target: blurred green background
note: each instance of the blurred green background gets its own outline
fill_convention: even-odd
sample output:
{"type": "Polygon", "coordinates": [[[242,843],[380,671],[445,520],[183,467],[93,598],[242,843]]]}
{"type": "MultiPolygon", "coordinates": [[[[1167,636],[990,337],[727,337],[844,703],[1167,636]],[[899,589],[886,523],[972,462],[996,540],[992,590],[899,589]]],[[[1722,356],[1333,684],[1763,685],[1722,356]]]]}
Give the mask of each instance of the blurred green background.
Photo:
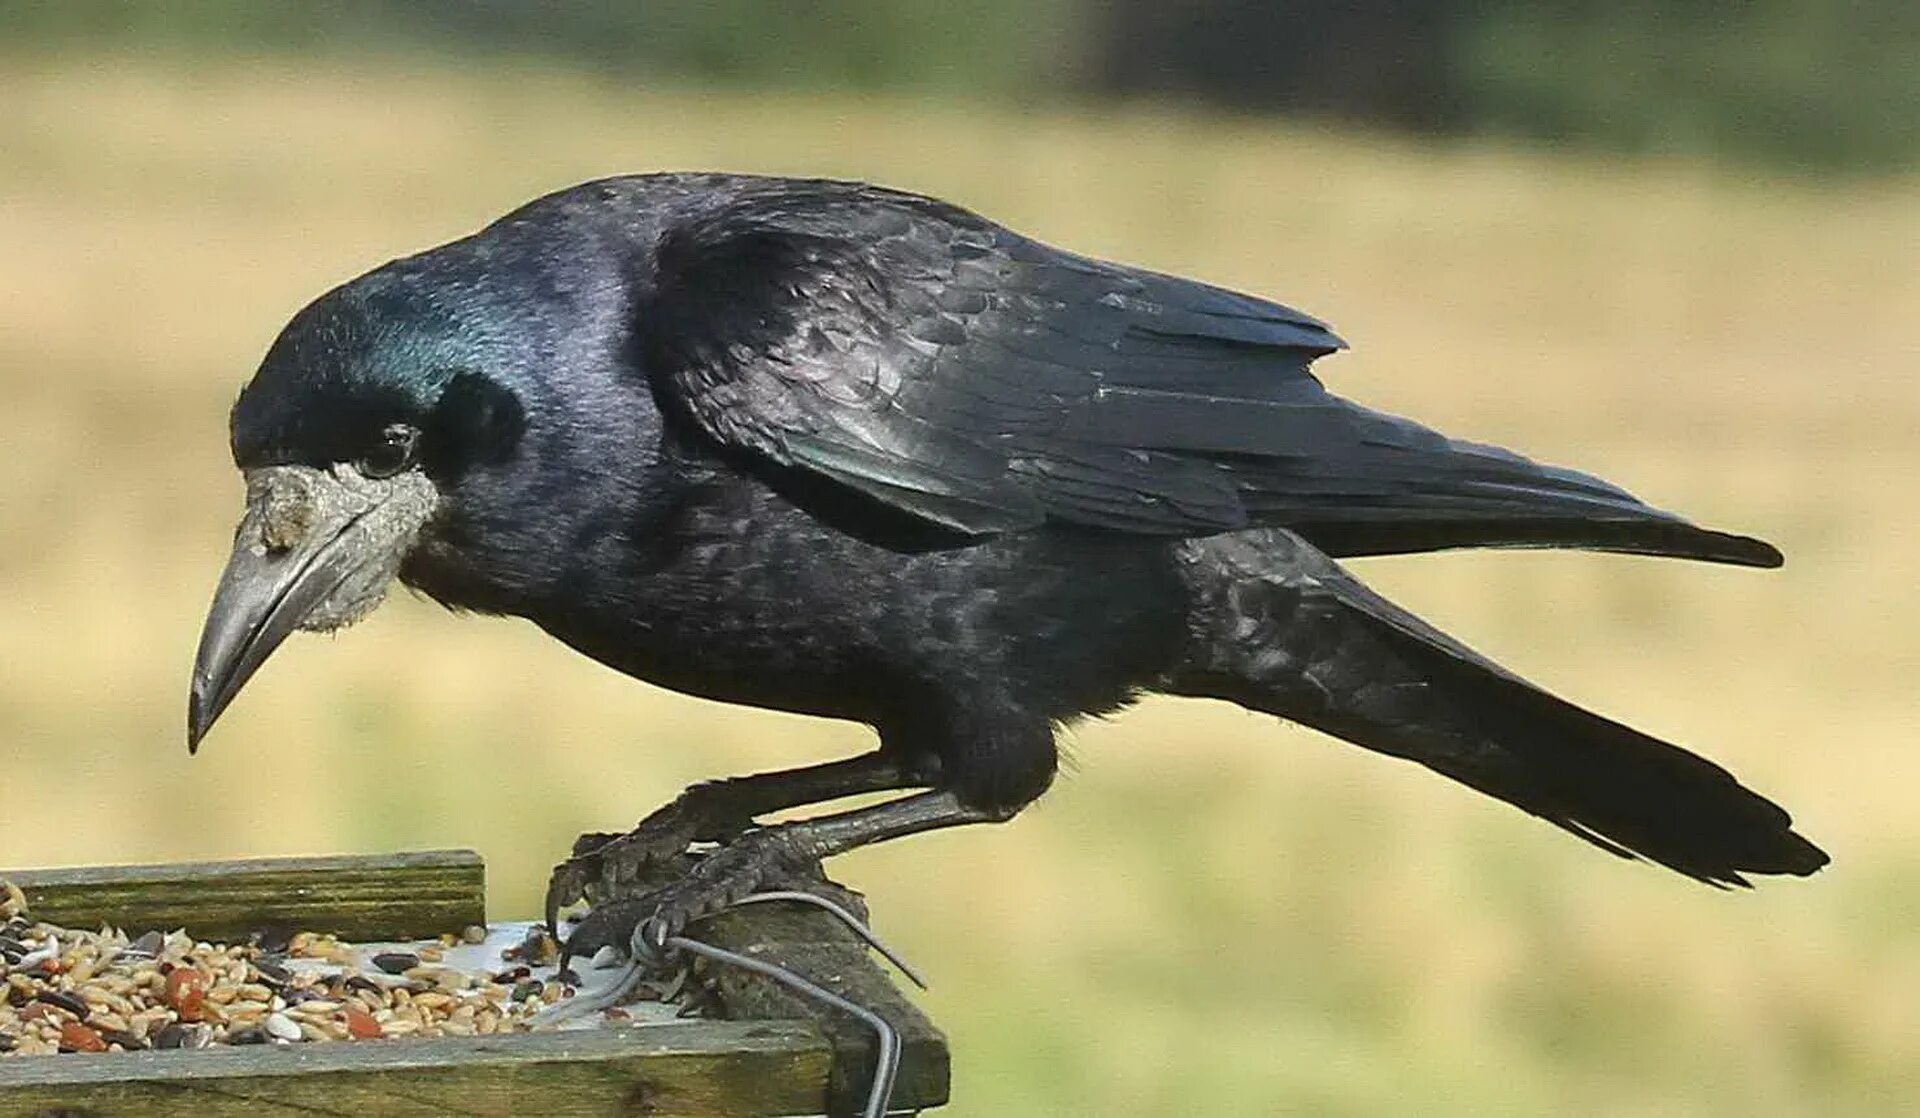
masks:
{"type": "Polygon", "coordinates": [[[496,914],[525,916],[574,833],[626,825],[690,780],[863,750],[862,729],[706,704],[616,677],[516,622],[457,619],[404,596],[338,640],[295,640],[251,686],[197,760],[182,748],[188,659],[242,493],[225,453],[225,409],[283,321],[318,292],[388,258],[465,233],[534,194],[611,172],[703,167],[866,178],[947,196],[1053,242],[1278,297],[1329,318],[1357,347],[1321,367],[1334,386],[1371,404],[1602,473],[1665,505],[1779,542],[1790,565],[1773,574],[1600,556],[1463,554],[1360,563],[1362,574],[1443,625],[1570,697],[1709,753],[1788,806],[1837,860],[1822,876],[1725,894],[1612,858],[1433,776],[1225,706],[1164,700],[1071,733],[1074,768],[1046,800],[1008,827],[923,837],[844,858],[838,875],[872,894],[880,927],[936,979],[926,1002],[955,1046],[954,1114],[1903,1114],[1920,1112],[1920,773],[1914,694],[1920,664],[1920,389],[1920,195],[1915,8],[1894,3],[1087,4],[516,5],[503,3],[0,4],[0,866],[475,845],[489,858],[496,914]]]}

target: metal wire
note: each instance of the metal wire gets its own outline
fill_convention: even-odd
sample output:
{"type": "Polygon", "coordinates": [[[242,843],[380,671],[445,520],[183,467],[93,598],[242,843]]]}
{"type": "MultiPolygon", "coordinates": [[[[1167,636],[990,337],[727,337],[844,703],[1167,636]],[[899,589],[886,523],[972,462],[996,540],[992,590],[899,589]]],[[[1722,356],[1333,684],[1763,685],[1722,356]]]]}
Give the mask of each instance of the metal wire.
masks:
{"type": "Polygon", "coordinates": [[[552,1026],[622,1004],[630,999],[631,994],[647,973],[646,962],[639,960],[629,960],[622,975],[610,986],[590,994],[577,994],[542,1010],[531,1019],[530,1026],[535,1029],[552,1026]]]}
{"type": "MultiPolygon", "coordinates": [[[[625,972],[605,989],[592,994],[578,995],[542,1011],[532,1022],[534,1028],[549,1026],[619,1005],[628,999],[661,952],[685,951],[762,975],[817,1001],[855,1017],[874,1031],[877,1038],[876,1067],[861,1118],[885,1118],[903,1055],[898,1031],[878,1014],[776,964],[725,949],[682,935],[670,937],[657,945],[642,941],[648,925],[644,922],[636,928],[625,972]]],[[[847,908],[816,894],[795,890],[781,890],[747,895],[728,907],[782,900],[810,904],[829,912],[922,989],[927,987],[915,969],[884,943],[847,908]]]]}
{"type": "Polygon", "coordinates": [[[750,894],[734,902],[734,907],[750,904],[777,901],[790,901],[811,904],[827,911],[837,917],[871,948],[885,958],[921,990],[928,990],[927,983],[913,966],[886,944],[863,922],[846,907],[814,893],[798,890],[779,890],[750,894]]]}
{"type": "Polygon", "coordinates": [[[783,967],[682,936],[667,938],[664,947],[687,951],[760,974],[827,1005],[854,1016],[874,1030],[878,1039],[875,1070],[862,1118],[886,1118],[901,1059],[901,1048],[898,1033],[891,1024],[875,1012],[842,997],[783,967]]]}

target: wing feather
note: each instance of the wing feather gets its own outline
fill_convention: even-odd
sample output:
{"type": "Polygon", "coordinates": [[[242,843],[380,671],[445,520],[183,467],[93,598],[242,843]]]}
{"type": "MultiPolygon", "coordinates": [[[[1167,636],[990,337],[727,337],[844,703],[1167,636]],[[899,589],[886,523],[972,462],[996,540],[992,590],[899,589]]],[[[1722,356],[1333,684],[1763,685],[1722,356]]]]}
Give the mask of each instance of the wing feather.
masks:
{"type": "Polygon", "coordinates": [[[1779,554],[1760,541],[1700,529],[1588,474],[1540,464],[1500,448],[1465,442],[1329,394],[1308,366],[1344,345],[1321,321],[1294,309],[1208,285],[1064,253],[935,200],[848,183],[738,179],[703,211],[682,216],[661,238],[636,323],[646,370],[669,413],[770,471],[801,470],[965,537],[1029,528],[1051,519],[1144,534],[1199,535],[1262,524],[1290,526],[1336,556],[1463,546],[1579,546],[1776,566],[1779,554]]]}

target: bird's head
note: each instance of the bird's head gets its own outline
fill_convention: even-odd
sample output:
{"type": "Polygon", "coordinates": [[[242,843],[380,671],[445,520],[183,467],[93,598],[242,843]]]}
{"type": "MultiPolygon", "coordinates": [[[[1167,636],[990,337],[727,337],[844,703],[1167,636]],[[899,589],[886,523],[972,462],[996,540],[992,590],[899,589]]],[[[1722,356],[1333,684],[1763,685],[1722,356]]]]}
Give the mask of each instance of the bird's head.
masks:
{"type": "Polygon", "coordinates": [[[332,291],[293,317],[233,406],[231,452],[246,481],[246,508],[200,640],[189,699],[189,746],[192,750],[258,667],[295,629],[332,630],[351,624],[378,606],[409,555],[460,496],[468,476],[498,467],[513,456],[524,425],[524,408],[502,372],[521,360],[510,332],[493,323],[471,295],[406,268],[392,266],[332,291]]]}

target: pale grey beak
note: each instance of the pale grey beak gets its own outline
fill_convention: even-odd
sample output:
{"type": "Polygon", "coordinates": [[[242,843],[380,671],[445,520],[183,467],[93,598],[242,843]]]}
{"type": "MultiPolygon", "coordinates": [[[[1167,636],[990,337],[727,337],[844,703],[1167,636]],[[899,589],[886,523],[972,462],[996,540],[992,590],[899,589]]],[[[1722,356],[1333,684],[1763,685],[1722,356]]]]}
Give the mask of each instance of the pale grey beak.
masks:
{"type": "Polygon", "coordinates": [[[202,631],[192,678],[188,711],[188,745],[191,753],[250,677],[295,629],[331,630],[353,623],[378,605],[438,499],[434,484],[416,469],[385,479],[369,478],[345,464],[323,470],[302,466],[280,466],[247,471],[248,504],[202,631]]]}

